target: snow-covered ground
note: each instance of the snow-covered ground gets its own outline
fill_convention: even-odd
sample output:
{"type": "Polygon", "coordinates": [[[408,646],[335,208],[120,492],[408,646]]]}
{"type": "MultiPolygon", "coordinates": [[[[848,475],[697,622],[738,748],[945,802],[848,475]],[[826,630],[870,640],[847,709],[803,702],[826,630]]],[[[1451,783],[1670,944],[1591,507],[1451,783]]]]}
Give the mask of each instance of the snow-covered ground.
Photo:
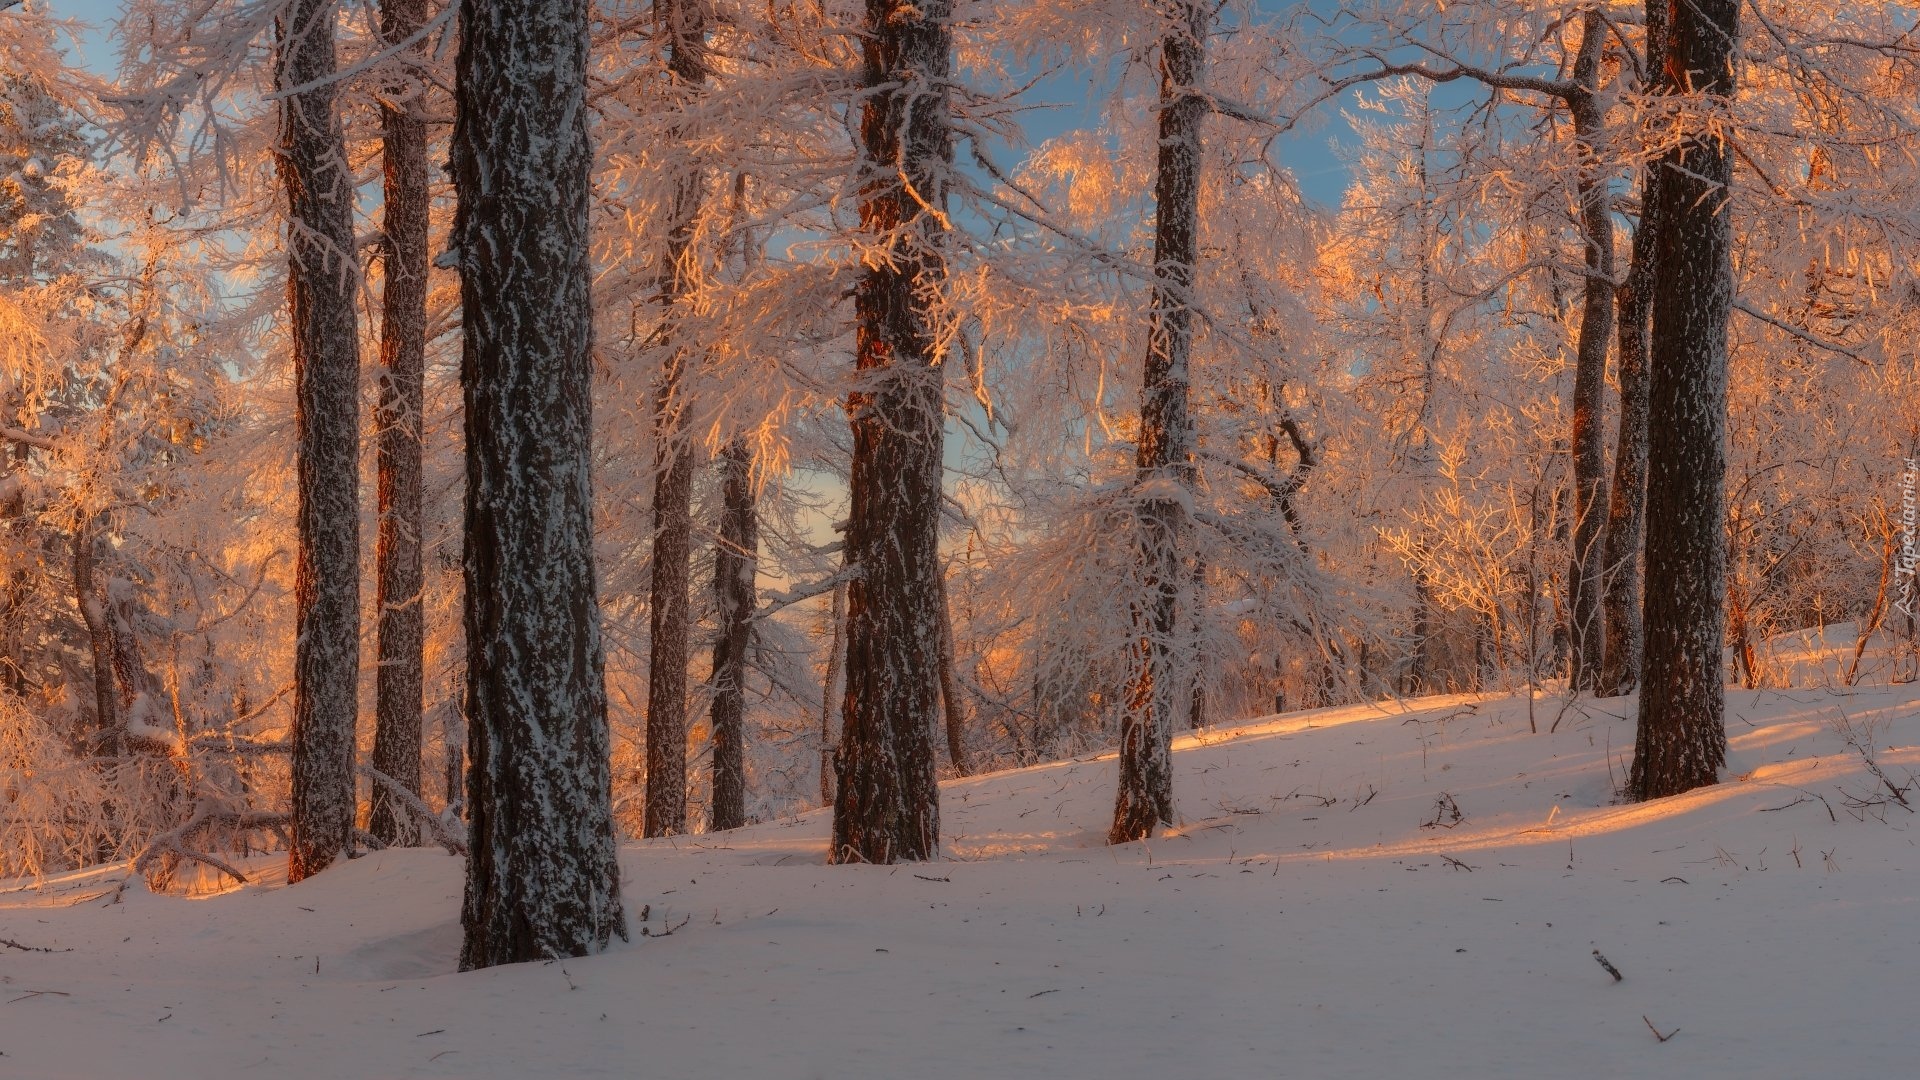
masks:
{"type": "Polygon", "coordinates": [[[109,877],[84,875],[0,896],[0,938],[60,952],[0,951],[0,1076],[9,1077],[1147,1077],[1891,1077],[1920,1075],[1920,832],[1833,726],[1844,713],[1896,785],[1920,770],[1920,688],[1729,692],[1731,765],[1723,785],[1653,805],[1617,805],[1612,794],[1632,749],[1631,701],[1565,703],[1522,698],[1448,698],[1301,713],[1180,741],[1177,782],[1184,827],[1144,845],[1104,847],[1114,769],[1105,757],[974,778],[944,787],[948,862],[885,868],[823,866],[827,821],[820,813],[718,837],[631,845],[622,856],[634,940],[596,958],[456,974],[461,863],[432,851],[376,852],[292,889],[275,882],[195,900],[134,892],[108,903],[109,877]],[[1597,948],[1625,977],[1618,983],[1592,956],[1597,948]]]}

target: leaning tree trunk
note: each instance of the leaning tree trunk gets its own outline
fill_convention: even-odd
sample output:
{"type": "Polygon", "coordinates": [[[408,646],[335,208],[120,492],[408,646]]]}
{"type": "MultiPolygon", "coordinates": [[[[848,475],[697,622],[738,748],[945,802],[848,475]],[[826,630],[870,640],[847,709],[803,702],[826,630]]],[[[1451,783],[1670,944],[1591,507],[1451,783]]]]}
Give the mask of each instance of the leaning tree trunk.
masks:
{"type": "Polygon", "coordinates": [[[275,88],[298,91],[282,99],[276,165],[287,195],[289,328],[295,371],[298,507],[297,623],[292,751],[292,822],[288,877],[294,883],[326,867],[351,844],[355,812],[354,765],[359,643],[358,356],[356,247],[352,219],[355,190],[334,102],[336,5],[330,0],[294,0],[276,22],[275,88]]]}
{"type": "Polygon", "coordinates": [[[587,132],[588,0],[495,0],[467,7],[461,22],[452,164],[458,200],[455,232],[461,275],[466,456],[465,566],[470,836],[461,969],[600,951],[615,933],[625,936],[610,793],[609,734],[592,530],[589,209],[593,155],[587,132]]]}
{"type": "MultiPolygon", "coordinates": [[[[1723,658],[1727,567],[1725,475],[1729,321],[1734,291],[1728,202],[1733,177],[1731,148],[1724,134],[1705,130],[1706,117],[1695,116],[1696,133],[1662,158],[1659,186],[1658,274],[1653,306],[1646,543],[1645,654],[1635,754],[1628,789],[1637,800],[1668,796],[1716,782],[1725,757],[1723,658]]],[[[1666,67],[1670,77],[1687,87],[1697,111],[1724,106],[1735,90],[1733,45],[1738,39],[1738,0],[1697,0],[1671,8],[1666,67]]]]}
{"type": "MultiPolygon", "coordinates": [[[[382,104],[384,179],[382,245],[383,273],[380,373],[375,421],[379,515],[376,554],[378,625],[375,732],[371,765],[414,795],[420,795],[423,685],[422,454],[430,196],[427,159],[427,128],[418,99],[425,80],[411,77],[398,81],[382,104]]],[[[372,785],[369,833],[390,846],[417,843],[418,825],[383,784],[372,785]]],[[[390,44],[404,40],[426,24],[428,0],[382,0],[381,37],[390,44]]]]}
{"type": "MultiPolygon", "coordinates": [[[[1644,528],[1648,441],[1650,323],[1656,278],[1660,165],[1651,162],[1641,169],[1640,215],[1633,238],[1628,272],[1616,295],[1620,410],[1607,527],[1603,596],[1605,656],[1597,692],[1610,697],[1630,693],[1639,685],[1644,647],[1640,589],[1641,583],[1640,556],[1644,528]]],[[[1648,0],[1645,71],[1656,86],[1664,61],[1668,0],[1648,0]]]]}
{"type": "MultiPolygon", "coordinates": [[[[682,412],[686,368],[692,348],[676,327],[694,288],[692,240],[704,193],[698,164],[689,164],[675,177],[666,250],[665,315],[657,343],[666,358],[655,390],[654,423],[656,450],[651,560],[649,673],[646,748],[647,769],[643,834],[652,837],[685,833],[687,800],[687,671],[689,655],[689,591],[691,578],[693,454],[682,412]]],[[[695,94],[706,82],[704,4],[699,0],[658,0],[655,11],[664,31],[669,71],[677,88],[695,94]]]]}
{"type": "Polygon", "coordinates": [[[1137,560],[1143,590],[1132,614],[1137,641],[1132,655],[1119,750],[1119,782],[1109,842],[1118,844],[1146,838],[1158,824],[1173,822],[1171,739],[1177,717],[1189,706],[1191,688],[1177,679],[1180,654],[1174,639],[1188,524],[1183,503],[1195,479],[1192,426],[1189,415],[1190,359],[1193,331],[1192,291],[1198,252],[1198,204],[1201,158],[1201,126],[1209,107],[1201,93],[1208,8],[1192,0],[1174,0],[1161,44],[1161,87],[1155,195],[1155,272],[1136,461],[1137,560]]]}
{"type": "Polygon", "coordinates": [[[948,101],[952,61],[952,0],[868,0],[864,57],[867,94],[861,118],[860,218],[864,242],[885,251],[869,254],[856,293],[858,383],[846,401],[853,438],[846,557],[855,574],[849,585],[842,725],[830,860],[837,863],[932,859],[938,852],[939,811],[933,731],[938,721],[939,579],[938,530],[942,485],[943,395],[937,317],[930,298],[945,274],[942,250],[952,148],[948,101]]]}
{"type": "Polygon", "coordinates": [[[1606,105],[1598,87],[1601,56],[1609,27],[1598,11],[1589,11],[1585,16],[1582,41],[1573,70],[1574,93],[1568,98],[1579,159],[1578,193],[1585,254],[1584,303],[1578,338],[1572,408],[1572,459],[1574,479],[1573,555],[1569,575],[1570,688],[1587,691],[1597,686],[1604,655],[1604,625],[1601,608],[1604,577],[1607,492],[1604,432],[1606,362],[1613,333],[1615,263],[1608,169],[1598,143],[1604,136],[1606,105]]]}
{"type": "Polygon", "coordinates": [[[752,471],[753,453],[744,438],[735,436],[722,454],[724,504],[719,538],[715,551],[714,591],[719,625],[712,656],[713,696],[711,708],[712,756],[711,830],[735,829],[746,824],[744,690],[755,608],[758,526],[752,471]]]}

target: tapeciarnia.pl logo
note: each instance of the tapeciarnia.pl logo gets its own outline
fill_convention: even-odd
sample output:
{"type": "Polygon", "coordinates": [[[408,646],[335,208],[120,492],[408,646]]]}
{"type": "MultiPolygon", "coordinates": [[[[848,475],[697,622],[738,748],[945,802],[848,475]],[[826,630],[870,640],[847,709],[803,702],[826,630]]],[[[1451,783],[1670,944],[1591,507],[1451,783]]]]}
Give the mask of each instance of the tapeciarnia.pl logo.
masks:
{"type": "Polygon", "coordinates": [[[1920,458],[1904,458],[1906,467],[1901,476],[1901,547],[1895,570],[1895,595],[1899,597],[1895,607],[1910,618],[1915,616],[1913,605],[1913,580],[1920,557],[1920,537],[1916,525],[1916,479],[1920,479],[1920,458]]]}

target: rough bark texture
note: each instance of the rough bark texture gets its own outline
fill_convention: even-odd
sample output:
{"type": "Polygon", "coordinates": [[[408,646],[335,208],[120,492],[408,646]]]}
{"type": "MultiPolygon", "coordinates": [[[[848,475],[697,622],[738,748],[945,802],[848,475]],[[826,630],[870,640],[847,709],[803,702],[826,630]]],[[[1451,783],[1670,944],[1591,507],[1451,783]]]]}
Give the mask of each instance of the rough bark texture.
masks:
{"type": "MultiPolygon", "coordinates": [[[[1661,171],[1657,163],[1649,163],[1641,172],[1640,215],[1632,242],[1629,271],[1616,294],[1620,407],[1607,528],[1603,601],[1605,620],[1605,658],[1597,692],[1611,696],[1629,694],[1639,685],[1644,647],[1640,589],[1641,581],[1640,556],[1644,527],[1648,436],[1650,323],[1654,291],[1659,223],[1657,184],[1661,171]]],[[[1647,0],[1647,47],[1644,70],[1651,86],[1658,86],[1664,61],[1668,0],[1647,0]]]]}
{"type": "Polygon", "coordinates": [[[712,657],[713,695],[711,710],[712,750],[712,783],[711,830],[733,829],[747,824],[746,801],[744,687],[755,612],[758,529],[751,449],[743,438],[734,438],[722,454],[724,508],[715,556],[714,592],[719,626],[712,657]]]}
{"type": "MultiPolygon", "coordinates": [[[[1668,796],[1716,782],[1725,758],[1723,656],[1727,564],[1725,499],[1728,331],[1733,293],[1730,220],[1726,209],[1732,177],[1732,150],[1725,140],[1703,132],[1668,153],[1660,164],[1658,272],[1653,306],[1646,541],[1645,654],[1635,753],[1628,791],[1637,800],[1668,796]]],[[[1733,44],[1737,41],[1738,0],[1695,0],[1672,7],[1666,61],[1667,79],[1691,94],[1729,99],[1735,89],[1733,44]]]]}
{"type": "MultiPolygon", "coordinates": [[[[665,315],[658,343],[666,359],[657,383],[654,416],[656,448],[650,593],[650,652],[646,749],[647,773],[643,833],[650,838],[686,832],[687,780],[687,670],[689,655],[689,591],[691,582],[693,453],[682,418],[682,387],[691,348],[674,325],[692,290],[692,237],[704,194],[700,169],[690,166],[675,181],[666,254],[665,315]]],[[[706,81],[704,5],[700,0],[658,0],[654,10],[665,38],[669,71],[679,89],[695,92],[706,81]]]]}
{"type": "Polygon", "coordinates": [[[292,823],[288,878],[296,882],[328,866],[351,842],[355,811],[354,765],[359,643],[359,508],[358,504],[359,368],[356,292],[359,282],[352,218],[354,191],[334,102],[336,4],[331,0],[294,0],[278,20],[274,81],[276,89],[306,88],[282,100],[276,166],[287,196],[289,325],[295,371],[298,507],[297,624],[292,761],[292,823]]]}
{"type": "Polygon", "coordinates": [[[952,0],[867,0],[863,48],[868,94],[861,113],[860,223],[868,243],[889,249],[890,258],[870,257],[856,292],[858,389],[846,401],[853,438],[846,558],[857,574],[849,585],[845,669],[831,860],[838,863],[932,859],[938,853],[939,813],[933,733],[938,722],[938,522],[941,503],[943,423],[942,370],[929,298],[944,272],[941,252],[952,147],[948,100],[952,60],[952,0]]]}
{"type": "Polygon", "coordinates": [[[1171,739],[1176,720],[1190,705],[1191,687],[1177,679],[1176,619],[1188,525],[1185,504],[1195,476],[1192,427],[1189,414],[1190,360],[1193,330],[1192,290],[1198,253],[1198,206],[1202,123],[1209,109],[1201,93],[1208,8],[1189,0],[1166,4],[1167,25],[1162,36],[1159,135],[1155,190],[1155,275],[1137,449],[1136,507],[1143,594],[1134,611],[1135,646],[1122,725],[1116,807],[1108,842],[1123,843],[1146,838],[1157,825],[1173,822],[1171,739]]]}
{"type": "MultiPolygon", "coordinates": [[[[414,80],[397,80],[382,104],[384,182],[381,256],[383,267],[381,361],[376,412],[378,523],[376,562],[378,624],[375,733],[372,766],[416,795],[420,795],[423,679],[422,437],[430,201],[427,128],[413,94],[414,80]]],[[[391,791],[374,784],[368,832],[390,846],[418,843],[417,824],[391,791]]],[[[390,44],[417,32],[429,16],[427,0],[382,0],[381,35],[390,44]]]]}
{"type": "Polygon", "coordinates": [[[462,362],[467,460],[465,570],[470,845],[461,969],[598,952],[624,927],[611,805],[606,695],[592,543],[589,216],[591,149],[586,128],[587,0],[497,0],[464,9],[456,84],[457,112],[453,150],[464,326],[462,362]]]}
{"type": "Polygon", "coordinates": [[[1569,575],[1570,680],[1577,691],[1595,688],[1604,657],[1604,624],[1601,611],[1604,571],[1607,487],[1604,433],[1606,362],[1613,334],[1615,265],[1608,170],[1597,142],[1604,137],[1605,105],[1599,90],[1599,68],[1608,26],[1597,10],[1585,15],[1582,41],[1573,70],[1573,93],[1568,97],[1580,167],[1577,183],[1585,251],[1584,303],[1578,338],[1572,408],[1572,457],[1574,484],[1573,554],[1569,575]]]}

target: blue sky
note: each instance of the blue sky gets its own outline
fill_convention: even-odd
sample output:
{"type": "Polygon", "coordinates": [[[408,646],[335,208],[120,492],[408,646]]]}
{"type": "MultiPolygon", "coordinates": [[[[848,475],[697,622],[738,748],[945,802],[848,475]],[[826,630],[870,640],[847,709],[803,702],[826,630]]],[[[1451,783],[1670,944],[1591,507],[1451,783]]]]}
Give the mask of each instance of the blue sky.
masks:
{"type": "MultiPolygon", "coordinates": [[[[1337,208],[1348,178],[1347,169],[1334,152],[1333,143],[1350,141],[1351,133],[1340,119],[1337,108],[1325,105],[1319,121],[1282,138],[1280,159],[1291,169],[1308,198],[1325,206],[1337,208]]],[[[121,0],[49,0],[48,8],[61,16],[81,19],[93,24],[96,30],[79,41],[81,57],[87,65],[106,74],[111,72],[115,54],[106,34],[120,9],[121,0]]],[[[1068,103],[1060,111],[1037,114],[1030,125],[1030,137],[1036,140],[1093,120],[1090,109],[1068,103]]],[[[1071,94],[1073,86],[1063,80],[1062,87],[1071,94]]]]}

